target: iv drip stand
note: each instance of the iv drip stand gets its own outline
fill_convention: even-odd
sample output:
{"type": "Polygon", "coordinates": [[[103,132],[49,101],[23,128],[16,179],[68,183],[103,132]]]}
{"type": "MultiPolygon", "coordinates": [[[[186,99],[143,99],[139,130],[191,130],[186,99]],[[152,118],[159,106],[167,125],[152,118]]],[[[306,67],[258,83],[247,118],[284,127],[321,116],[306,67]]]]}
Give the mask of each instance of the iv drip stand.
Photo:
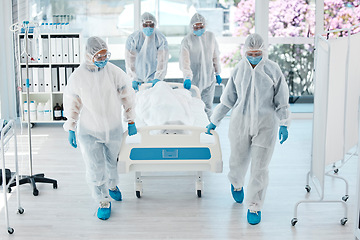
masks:
{"type": "MultiPolygon", "coordinates": [[[[57,181],[53,179],[45,178],[45,174],[42,173],[33,175],[32,162],[32,147],[31,134],[30,109],[30,101],[29,86],[30,88],[29,79],[29,74],[28,51],[28,22],[24,22],[25,36],[25,40],[26,62],[26,84],[27,106],[28,112],[27,117],[28,133],[29,155],[29,163],[30,175],[28,176],[20,176],[19,184],[22,185],[28,183],[32,184],[33,194],[35,196],[36,196],[40,193],[36,187],[36,182],[47,183],[52,183],[54,189],[57,189],[57,181]]],[[[16,182],[9,184],[9,192],[11,191],[11,187],[16,186],[16,182]]]]}

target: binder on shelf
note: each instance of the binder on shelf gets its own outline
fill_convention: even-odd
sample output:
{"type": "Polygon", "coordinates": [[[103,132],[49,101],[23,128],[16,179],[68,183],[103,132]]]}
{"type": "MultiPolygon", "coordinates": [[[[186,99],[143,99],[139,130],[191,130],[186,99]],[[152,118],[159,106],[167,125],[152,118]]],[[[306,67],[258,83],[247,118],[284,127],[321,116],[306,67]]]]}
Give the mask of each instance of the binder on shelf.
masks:
{"type": "Polygon", "coordinates": [[[73,69],[72,67],[71,67],[67,67],[66,70],[66,84],[67,86],[71,73],[72,75],[73,69]]]}
{"type": "Polygon", "coordinates": [[[39,45],[37,41],[38,41],[38,39],[33,37],[29,40],[31,41],[28,41],[29,45],[28,49],[32,48],[31,49],[31,57],[29,62],[33,63],[37,63],[38,62],[39,52],[39,45]]]}
{"type": "MultiPolygon", "coordinates": [[[[26,84],[27,74],[25,66],[24,69],[23,67],[21,72],[22,80],[22,92],[26,92],[27,91],[26,88],[26,84]]],[[[33,92],[33,88],[32,79],[33,79],[32,74],[32,68],[27,69],[29,70],[29,92],[33,92]]]]}
{"type": "Polygon", "coordinates": [[[66,85],[66,76],[65,67],[59,67],[59,88],[60,92],[63,92],[66,85]]]}
{"type": "MultiPolygon", "coordinates": [[[[37,63],[40,62],[39,59],[39,49],[41,48],[40,46],[39,39],[37,38],[32,37],[29,42],[31,46],[31,57],[29,62],[33,63],[37,63]]],[[[30,45],[29,48],[30,50],[30,45]]]]}
{"type": "Polygon", "coordinates": [[[20,53],[20,63],[26,63],[26,59],[25,46],[25,39],[22,37],[20,37],[20,45],[19,47],[20,51],[19,55],[20,53]]]}
{"type": "Polygon", "coordinates": [[[43,38],[42,40],[43,56],[43,63],[49,63],[49,39],[47,38],[43,38]]]}
{"type": "Polygon", "coordinates": [[[80,63],[80,51],[79,38],[73,38],[73,45],[74,59],[74,63],[80,63]]]}
{"type": "Polygon", "coordinates": [[[21,80],[22,88],[22,92],[26,92],[26,68],[24,67],[25,68],[21,68],[21,80]]]}
{"type": "Polygon", "coordinates": [[[56,48],[56,39],[54,38],[50,38],[50,51],[51,59],[51,63],[57,63],[56,48]]]}
{"type": "MultiPolygon", "coordinates": [[[[33,92],[33,73],[32,68],[28,68],[29,74],[29,92],[33,92]]],[[[25,77],[26,79],[26,75],[25,73],[25,77]]]]}
{"type": "Polygon", "coordinates": [[[38,45],[37,50],[38,51],[37,54],[37,62],[39,63],[43,63],[43,43],[42,38],[43,40],[42,36],[43,38],[42,34],[41,36],[36,43],[38,45]]]}
{"type": "Polygon", "coordinates": [[[69,63],[74,63],[74,58],[73,43],[73,38],[71,37],[66,39],[68,40],[68,51],[69,63]]]}
{"type": "Polygon", "coordinates": [[[45,92],[45,88],[44,75],[44,68],[38,68],[38,80],[39,92],[45,92]]]}
{"type": "MultiPolygon", "coordinates": [[[[28,63],[34,62],[30,59],[32,59],[32,37],[31,39],[29,35],[29,39],[27,41],[27,49],[28,63]]],[[[26,39],[24,39],[25,43],[24,41],[24,50],[26,53],[26,39]]],[[[26,62],[26,59],[25,60],[26,62]]]]}
{"type": "Polygon", "coordinates": [[[39,92],[38,76],[38,68],[36,67],[32,68],[31,67],[33,74],[33,82],[32,80],[33,86],[33,92],[39,92]]]}
{"type": "Polygon", "coordinates": [[[56,62],[59,63],[63,63],[63,53],[62,38],[55,38],[56,40],[56,54],[57,54],[56,58],[56,62]]]}
{"type": "Polygon", "coordinates": [[[52,92],[59,92],[58,83],[58,68],[54,67],[52,68],[51,69],[51,78],[52,88],[52,92]]]}
{"type": "Polygon", "coordinates": [[[44,83],[45,87],[44,88],[45,92],[51,92],[52,88],[51,77],[51,69],[49,67],[45,67],[47,68],[44,68],[44,83]]]}
{"type": "Polygon", "coordinates": [[[68,47],[69,45],[68,38],[63,38],[61,39],[62,41],[62,49],[63,63],[69,63],[69,47],[68,47]]]}

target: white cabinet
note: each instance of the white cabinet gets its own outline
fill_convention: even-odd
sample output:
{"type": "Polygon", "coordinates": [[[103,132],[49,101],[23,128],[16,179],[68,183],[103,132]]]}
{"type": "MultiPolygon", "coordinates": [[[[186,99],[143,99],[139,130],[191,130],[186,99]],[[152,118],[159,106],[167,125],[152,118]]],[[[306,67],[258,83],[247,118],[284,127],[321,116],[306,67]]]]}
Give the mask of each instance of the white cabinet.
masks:
{"type": "Polygon", "coordinates": [[[43,122],[57,122],[65,120],[61,116],[55,115],[54,108],[57,104],[62,107],[63,97],[63,90],[71,74],[80,64],[80,34],[74,33],[47,33],[49,34],[40,33],[41,37],[33,38],[33,34],[29,34],[29,38],[27,50],[28,56],[28,72],[26,67],[25,34],[19,34],[18,38],[19,44],[19,57],[20,61],[19,68],[19,73],[21,86],[20,103],[22,121],[28,122],[26,114],[30,112],[30,123],[43,122]],[[27,104],[24,104],[27,99],[26,91],[27,75],[29,80],[29,95],[31,103],[30,111],[27,111],[27,104]],[[36,114],[34,111],[36,105],[36,114]],[[48,106],[46,110],[45,106],[48,106]]]}

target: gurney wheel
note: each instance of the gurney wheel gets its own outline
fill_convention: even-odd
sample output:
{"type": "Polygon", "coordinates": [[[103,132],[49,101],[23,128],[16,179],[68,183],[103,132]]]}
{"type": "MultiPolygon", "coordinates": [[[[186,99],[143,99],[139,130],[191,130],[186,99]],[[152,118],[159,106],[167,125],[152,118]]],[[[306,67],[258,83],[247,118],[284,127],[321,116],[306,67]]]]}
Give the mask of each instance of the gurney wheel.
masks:
{"type": "Polygon", "coordinates": [[[341,225],[345,225],[347,223],[348,219],[345,217],[343,218],[342,218],[340,222],[341,222],[341,225]]]}
{"type": "Polygon", "coordinates": [[[292,227],[293,225],[294,227],[297,222],[298,221],[297,218],[293,218],[291,221],[292,227]]]}
{"type": "Polygon", "coordinates": [[[201,197],[201,190],[197,190],[197,195],[200,199],[201,197]]]}
{"type": "Polygon", "coordinates": [[[350,197],[347,195],[346,195],[342,197],[342,199],[345,203],[348,199],[350,197]]]}
{"type": "Polygon", "coordinates": [[[307,192],[310,192],[311,191],[311,187],[308,185],[306,185],[305,188],[307,192]]]}
{"type": "Polygon", "coordinates": [[[141,198],[141,196],[140,191],[136,191],[136,194],[137,198],[141,198]]]}

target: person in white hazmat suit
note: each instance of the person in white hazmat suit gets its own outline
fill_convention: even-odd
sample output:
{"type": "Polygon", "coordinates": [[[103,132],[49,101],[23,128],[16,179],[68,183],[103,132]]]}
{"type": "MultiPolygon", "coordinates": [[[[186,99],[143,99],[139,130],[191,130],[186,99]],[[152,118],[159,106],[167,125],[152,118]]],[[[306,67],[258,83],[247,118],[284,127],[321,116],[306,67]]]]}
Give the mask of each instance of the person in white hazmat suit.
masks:
{"type": "Polygon", "coordinates": [[[215,90],[215,83],[221,84],[222,80],[220,76],[221,69],[220,62],[218,44],[213,33],[209,31],[206,31],[206,19],[200,14],[196,12],[191,19],[189,27],[190,27],[191,31],[182,41],[181,46],[179,63],[181,71],[183,72],[184,84],[184,88],[190,89],[192,84],[198,87],[201,93],[201,98],[205,104],[205,111],[209,118],[211,117],[213,101],[215,90]]]}
{"type": "Polygon", "coordinates": [[[289,97],[289,91],[283,74],[278,64],[270,60],[266,57],[264,43],[262,37],[258,34],[250,34],[245,41],[244,56],[234,69],[221,97],[221,102],[214,110],[208,129],[207,133],[211,134],[209,130],[214,130],[229,110],[232,109],[231,118],[229,128],[229,138],[231,145],[231,153],[229,163],[230,170],[228,175],[231,185],[231,190],[234,200],[239,203],[242,203],[244,198],[244,191],[243,189],[245,177],[247,171],[251,160],[250,178],[247,189],[246,202],[248,206],[247,219],[250,224],[258,224],[261,220],[261,210],[263,206],[266,191],[268,183],[268,168],[273,152],[276,140],[276,134],[278,124],[279,126],[279,137],[281,145],[288,137],[287,127],[290,123],[290,114],[288,101],[289,97]]]}
{"type": "Polygon", "coordinates": [[[125,61],[126,71],[132,80],[132,85],[135,90],[138,90],[138,86],[142,84],[151,82],[153,87],[158,81],[164,80],[167,70],[168,59],[169,59],[168,43],[164,35],[160,31],[156,29],[157,22],[155,17],[146,11],[141,17],[142,25],[140,31],[136,31],[127,38],[125,50],[125,61]]]}
{"type": "Polygon", "coordinates": [[[87,181],[92,192],[93,197],[100,205],[97,211],[97,218],[104,220],[110,218],[111,208],[111,204],[109,194],[114,200],[121,201],[122,199],[121,192],[117,186],[118,182],[117,161],[123,134],[122,123],[122,105],[124,109],[124,119],[128,124],[128,134],[133,135],[138,133],[134,122],[135,116],[134,108],[135,100],[135,93],[132,88],[130,78],[119,68],[108,61],[110,57],[106,43],[98,37],[90,37],[87,42],[86,48],[85,61],[71,75],[64,92],[63,102],[64,106],[64,114],[67,119],[63,126],[64,130],[69,132],[69,142],[75,148],[77,147],[76,138],[76,134],[79,141],[83,158],[85,162],[87,181]]]}

